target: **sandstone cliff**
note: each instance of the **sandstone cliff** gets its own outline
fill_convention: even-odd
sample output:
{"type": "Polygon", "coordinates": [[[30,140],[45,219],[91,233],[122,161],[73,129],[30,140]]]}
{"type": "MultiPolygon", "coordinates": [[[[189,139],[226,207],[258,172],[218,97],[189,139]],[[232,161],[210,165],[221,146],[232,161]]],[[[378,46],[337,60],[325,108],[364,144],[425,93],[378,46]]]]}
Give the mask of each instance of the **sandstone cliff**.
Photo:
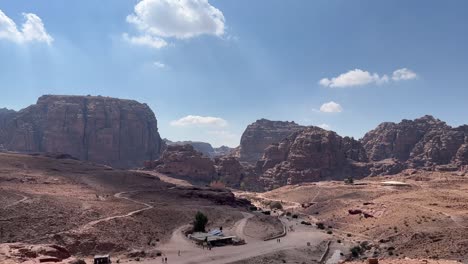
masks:
{"type": "Polygon", "coordinates": [[[305,127],[299,125],[294,122],[272,121],[265,119],[261,119],[247,126],[241,138],[238,156],[241,161],[254,162],[261,158],[266,148],[271,144],[277,143],[293,133],[304,128],[305,127]]]}
{"type": "Polygon", "coordinates": [[[0,111],[0,151],[4,150],[5,149],[4,145],[7,140],[7,124],[13,120],[16,114],[16,112],[5,108],[1,108],[0,111]]]}
{"type": "Polygon", "coordinates": [[[325,180],[334,180],[343,179],[353,173],[353,162],[367,162],[367,157],[364,149],[359,142],[351,138],[342,138],[334,132],[325,130],[317,127],[308,127],[294,133],[276,144],[270,145],[266,150],[262,159],[257,162],[257,169],[261,174],[260,179],[268,188],[289,184],[325,180]]]}
{"type": "Polygon", "coordinates": [[[9,150],[24,152],[57,152],[69,154],[82,160],[86,160],[118,167],[125,167],[141,166],[144,160],[155,159],[160,155],[161,140],[158,132],[157,121],[153,112],[146,104],[142,104],[132,100],[126,100],[97,96],[61,96],[47,95],[39,98],[36,104],[28,107],[16,113],[14,118],[2,126],[6,134],[3,145],[9,150]]]}
{"type": "Polygon", "coordinates": [[[196,151],[192,145],[187,144],[185,145],[169,145],[164,152],[159,160],[146,165],[147,169],[151,169],[153,168],[158,172],[178,177],[183,177],[195,181],[199,181],[209,183],[215,179],[216,175],[214,161],[208,157],[204,156],[201,152],[196,151]]]}
{"type": "Polygon", "coordinates": [[[424,168],[429,169],[436,166],[443,165],[450,165],[459,166],[468,162],[467,156],[468,126],[462,126],[457,128],[453,128],[449,126],[444,122],[431,116],[426,116],[413,120],[403,120],[399,123],[382,123],[375,129],[367,133],[361,141],[365,148],[369,157],[373,161],[377,161],[392,158],[404,163],[406,167],[415,168],[424,168]]]}

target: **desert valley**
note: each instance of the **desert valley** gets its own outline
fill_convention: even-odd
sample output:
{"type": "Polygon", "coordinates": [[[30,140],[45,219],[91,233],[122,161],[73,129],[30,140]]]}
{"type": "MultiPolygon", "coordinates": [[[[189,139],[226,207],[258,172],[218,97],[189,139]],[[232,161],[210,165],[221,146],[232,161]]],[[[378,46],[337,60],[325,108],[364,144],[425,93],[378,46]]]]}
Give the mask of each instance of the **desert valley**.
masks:
{"type": "Polygon", "coordinates": [[[137,101],[98,96],[70,96],[44,95],[34,104],[19,111],[0,109],[0,263],[68,263],[73,264],[92,263],[95,255],[109,255],[114,263],[172,263],[352,263],[365,261],[387,263],[452,263],[468,261],[468,125],[453,127],[434,117],[428,116],[396,123],[384,122],[360,139],[343,137],[332,131],[313,126],[303,126],[291,121],[274,121],[259,119],[245,129],[238,148],[214,148],[208,143],[191,141],[177,142],[160,137],[156,116],[148,106],[137,101]],[[194,232],[197,211],[207,218],[206,231],[222,232],[223,236],[198,241],[194,232]],[[215,244],[218,239],[231,242],[215,244]]]}

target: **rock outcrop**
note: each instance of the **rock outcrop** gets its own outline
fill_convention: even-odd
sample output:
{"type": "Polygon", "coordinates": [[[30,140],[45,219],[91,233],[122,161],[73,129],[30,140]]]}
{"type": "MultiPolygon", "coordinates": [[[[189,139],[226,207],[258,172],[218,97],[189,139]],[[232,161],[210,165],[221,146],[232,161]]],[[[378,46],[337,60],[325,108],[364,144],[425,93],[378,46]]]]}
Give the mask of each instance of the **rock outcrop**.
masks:
{"type": "Polygon", "coordinates": [[[305,127],[299,125],[294,122],[272,121],[265,119],[261,119],[249,125],[244,132],[241,138],[239,153],[239,159],[242,161],[251,162],[255,162],[261,158],[265,150],[269,145],[280,142],[283,139],[295,132],[304,128],[305,127]]]}
{"type": "Polygon", "coordinates": [[[223,157],[215,159],[215,164],[217,176],[217,180],[221,181],[223,183],[227,186],[239,188],[242,181],[246,174],[244,167],[240,163],[237,158],[231,157],[223,157]]]}
{"type": "Polygon", "coordinates": [[[467,155],[468,127],[467,125],[455,128],[450,127],[446,123],[431,116],[425,116],[414,120],[403,120],[399,123],[382,123],[375,129],[367,133],[361,141],[367,153],[370,160],[377,161],[392,158],[404,163],[406,167],[413,168],[424,168],[429,169],[441,165],[454,165],[456,166],[468,163],[467,155]]]}
{"type": "Polygon", "coordinates": [[[9,150],[23,152],[49,152],[66,153],[79,159],[125,168],[143,165],[143,160],[152,160],[158,158],[160,154],[161,142],[157,126],[157,121],[153,112],[146,104],[142,104],[132,100],[126,100],[97,96],[61,96],[47,95],[39,98],[36,104],[28,107],[16,113],[13,119],[9,119],[6,123],[0,124],[4,132],[3,143],[4,147],[9,150]]]}
{"type": "Polygon", "coordinates": [[[353,173],[353,162],[367,162],[367,157],[364,149],[359,142],[351,138],[342,138],[334,132],[325,130],[317,127],[307,127],[292,134],[278,143],[270,145],[266,150],[262,159],[257,162],[257,170],[261,173],[260,180],[269,188],[289,184],[335,179],[343,179],[353,173]]]}
{"type": "Polygon", "coordinates": [[[235,149],[227,146],[223,146],[216,148],[214,148],[214,157],[218,157],[227,156],[231,155],[231,154],[234,150],[235,149]]]}
{"type": "Polygon", "coordinates": [[[233,149],[226,146],[222,146],[218,148],[214,148],[210,143],[197,141],[173,141],[166,139],[164,139],[165,144],[168,145],[192,145],[196,151],[200,152],[206,156],[209,157],[213,158],[223,156],[225,156],[231,153],[233,149]]]}
{"type": "Polygon", "coordinates": [[[183,177],[195,181],[199,181],[209,183],[214,180],[216,176],[215,165],[213,160],[205,156],[200,152],[196,151],[193,146],[188,144],[186,145],[168,145],[160,159],[147,166],[148,169],[154,168],[158,172],[178,177],[183,177]]]}
{"type": "Polygon", "coordinates": [[[11,122],[14,118],[16,114],[16,111],[7,109],[5,108],[1,108],[0,111],[0,151],[5,150],[4,145],[7,140],[7,124],[11,122]]]}

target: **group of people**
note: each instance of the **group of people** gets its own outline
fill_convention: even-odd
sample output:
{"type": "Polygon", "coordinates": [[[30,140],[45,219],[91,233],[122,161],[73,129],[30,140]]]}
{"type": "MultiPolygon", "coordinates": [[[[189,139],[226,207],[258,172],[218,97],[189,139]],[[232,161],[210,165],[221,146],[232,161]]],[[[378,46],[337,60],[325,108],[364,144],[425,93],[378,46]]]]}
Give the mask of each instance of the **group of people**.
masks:
{"type": "Polygon", "coordinates": [[[276,239],[277,243],[280,243],[282,241],[280,240],[282,239],[278,238],[276,239]]]}

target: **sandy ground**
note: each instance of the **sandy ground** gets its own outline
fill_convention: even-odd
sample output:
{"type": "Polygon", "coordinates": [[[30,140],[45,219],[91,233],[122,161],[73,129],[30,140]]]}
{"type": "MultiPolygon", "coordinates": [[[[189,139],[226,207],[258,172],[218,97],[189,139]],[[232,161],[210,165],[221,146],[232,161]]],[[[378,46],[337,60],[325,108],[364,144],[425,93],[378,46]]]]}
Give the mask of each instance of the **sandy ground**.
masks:
{"type": "Polygon", "coordinates": [[[242,218],[242,208],[235,205],[221,205],[224,193],[217,191],[203,190],[203,195],[197,196],[197,190],[185,190],[174,188],[174,185],[160,181],[157,177],[143,173],[117,170],[104,166],[72,160],[59,160],[38,156],[0,153],[0,243],[24,242],[30,244],[52,243],[64,246],[76,256],[86,257],[101,253],[125,254],[133,249],[151,251],[169,240],[174,230],[191,222],[197,210],[204,212],[210,220],[209,226],[233,226],[235,222],[242,218]],[[216,197],[216,201],[210,197],[216,197]]]}
{"type": "Polygon", "coordinates": [[[324,182],[287,186],[263,194],[239,192],[238,195],[251,198],[256,204],[266,206],[272,201],[282,201],[285,208],[293,214],[297,214],[313,223],[323,223],[326,230],[330,230],[335,238],[357,245],[364,241],[371,244],[372,249],[364,253],[369,256],[396,258],[435,258],[468,261],[468,179],[460,176],[456,173],[444,172],[419,172],[413,175],[399,175],[384,177],[367,178],[354,185],[347,185],[342,182],[324,182]],[[404,182],[406,186],[386,186],[381,182],[390,181],[404,182]],[[348,210],[358,210],[363,213],[351,214],[348,210]]]}

